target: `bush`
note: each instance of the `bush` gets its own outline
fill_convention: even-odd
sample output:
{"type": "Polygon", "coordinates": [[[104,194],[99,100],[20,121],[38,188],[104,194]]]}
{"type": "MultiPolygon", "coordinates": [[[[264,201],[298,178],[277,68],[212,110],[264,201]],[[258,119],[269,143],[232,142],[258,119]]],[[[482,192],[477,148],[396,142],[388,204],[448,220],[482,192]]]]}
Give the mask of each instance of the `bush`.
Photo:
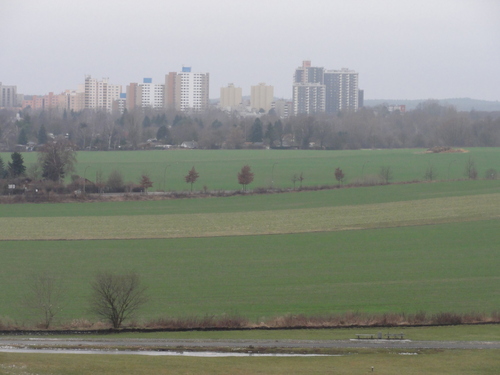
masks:
{"type": "Polygon", "coordinates": [[[124,192],[125,188],[123,180],[123,176],[121,172],[117,170],[113,170],[110,174],[106,183],[109,192],[124,192]]]}
{"type": "Polygon", "coordinates": [[[485,178],[489,180],[496,180],[498,177],[498,173],[495,169],[491,168],[485,172],[485,178]]]}

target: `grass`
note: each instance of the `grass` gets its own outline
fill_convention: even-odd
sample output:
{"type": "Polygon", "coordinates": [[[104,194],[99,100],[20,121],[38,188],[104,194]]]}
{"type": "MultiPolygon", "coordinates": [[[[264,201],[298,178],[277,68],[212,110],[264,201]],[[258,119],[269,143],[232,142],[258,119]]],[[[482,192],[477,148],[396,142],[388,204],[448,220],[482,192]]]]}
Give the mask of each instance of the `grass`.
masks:
{"type": "Polygon", "coordinates": [[[0,219],[0,238],[8,240],[114,239],[208,237],[246,235],[255,235],[331,231],[437,224],[441,223],[496,219],[500,217],[500,194],[492,194],[431,199],[363,205],[345,206],[340,209],[334,207],[289,209],[285,210],[198,214],[175,214],[128,216],[97,216],[90,219],[84,216],[62,217],[21,217],[0,219]]]}
{"type": "MultiPolygon", "coordinates": [[[[469,325],[447,326],[415,327],[377,328],[350,328],[328,329],[306,329],[284,330],[242,330],[220,331],[198,331],[176,332],[126,333],[103,335],[85,335],[85,338],[116,339],[171,339],[232,340],[344,340],[353,339],[357,333],[376,333],[380,331],[384,333],[404,333],[406,338],[411,340],[428,341],[500,341],[500,324],[491,325],[469,325]]],[[[65,336],[50,335],[50,337],[61,337],[65,338],[72,337],[81,338],[81,336],[63,335],[65,336]]]]}
{"type": "Polygon", "coordinates": [[[285,358],[273,357],[219,358],[160,357],[124,355],[39,354],[0,353],[0,374],[29,374],[33,373],[44,375],[72,374],[76,375],[93,374],[111,375],[118,374],[254,374],[323,374],[327,373],[344,374],[366,374],[373,366],[376,373],[400,375],[433,374],[496,375],[500,366],[498,350],[419,350],[417,355],[400,355],[401,350],[360,350],[340,357],[285,358]]]}
{"type": "Polygon", "coordinates": [[[116,216],[183,214],[229,213],[239,212],[271,211],[295,209],[350,206],[396,202],[412,201],[426,199],[492,194],[500,193],[500,180],[486,181],[462,181],[391,185],[315,191],[305,191],[282,194],[273,194],[238,196],[222,198],[182,199],[155,201],[95,202],[90,204],[76,203],[24,204],[10,204],[1,206],[0,218],[21,217],[25,218],[44,217],[116,216]]]}
{"type": "MultiPolygon", "coordinates": [[[[95,180],[96,172],[101,169],[105,180],[112,170],[118,169],[123,173],[125,181],[138,183],[141,173],[148,172],[154,184],[153,190],[189,190],[189,185],[185,183],[184,177],[193,165],[201,175],[194,187],[200,191],[205,184],[210,190],[227,189],[232,190],[241,188],[237,181],[237,174],[243,165],[249,164],[255,174],[255,179],[249,188],[269,186],[273,183],[274,187],[285,188],[292,187],[291,176],[303,172],[305,177],[304,184],[308,186],[335,184],[334,171],[337,167],[343,168],[348,183],[363,176],[378,175],[381,166],[390,166],[393,172],[394,181],[422,180],[426,169],[429,165],[433,166],[439,179],[457,179],[464,178],[463,172],[465,164],[469,157],[473,157],[481,178],[488,168],[499,169],[499,148],[468,148],[469,153],[439,154],[425,154],[420,149],[323,151],[299,150],[192,150],[85,152],[78,152],[77,174],[95,180]]],[[[36,161],[36,153],[23,153],[26,166],[36,161]]],[[[10,160],[10,154],[4,153],[0,155],[5,162],[10,160]]]]}
{"type": "Polygon", "coordinates": [[[452,311],[457,312],[480,311],[491,312],[497,309],[500,301],[498,291],[500,260],[498,256],[498,220],[486,220],[473,222],[336,232],[251,236],[143,240],[69,241],[2,241],[0,259],[3,269],[0,279],[0,301],[10,301],[0,305],[0,316],[14,318],[18,323],[34,321],[17,303],[23,292],[23,280],[37,270],[51,269],[63,278],[68,288],[68,301],[61,318],[66,321],[79,318],[93,319],[86,309],[89,284],[93,274],[99,270],[111,269],[117,271],[133,269],[142,274],[153,300],[141,311],[141,317],[147,319],[164,316],[215,315],[239,313],[256,321],[284,314],[324,314],[349,311],[382,312],[452,311]]]}

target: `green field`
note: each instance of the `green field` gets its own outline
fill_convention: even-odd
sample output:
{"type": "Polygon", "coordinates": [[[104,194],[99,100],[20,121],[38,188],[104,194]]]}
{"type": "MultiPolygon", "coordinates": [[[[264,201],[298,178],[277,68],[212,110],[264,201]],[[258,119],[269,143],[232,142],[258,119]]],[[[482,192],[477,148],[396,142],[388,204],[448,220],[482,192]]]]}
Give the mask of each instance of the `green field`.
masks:
{"type": "MultiPolygon", "coordinates": [[[[334,169],[338,167],[343,169],[348,183],[369,175],[378,175],[381,166],[390,166],[393,172],[394,181],[423,180],[426,168],[432,165],[437,173],[437,178],[441,180],[464,178],[464,166],[469,157],[474,159],[481,179],[489,167],[500,171],[500,150],[496,148],[469,148],[467,153],[435,154],[425,154],[423,149],[320,151],[298,150],[198,150],[139,151],[79,152],[77,158],[76,173],[91,180],[95,180],[96,172],[101,169],[105,180],[112,170],[120,170],[123,174],[125,182],[138,183],[141,173],[148,172],[154,184],[152,190],[189,190],[189,185],[184,182],[184,177],[193,165],[201,176],[194,187],[200,191],[205,185],[210,190],[235,190],[240,188],[237,182],[237,174],[244,164],[250,165],[256,177],[250,188],[270,186],[272,181],[274,187],[290,189],[293,185],[290,179],[293,174],[303,172],[305,186],[335,185],[334,169]]],[[[24,153],[25,165],[36,161],[36,153],[24,153]]],[[[11,158],[7,152],[0,155],[6,163],[11,158]]]]}
{"type": "Polygon", "coordinates": [[[349,311],[388,312],[492,311],[498,309],[500,298],[498,290],[500,262],[498,240],[500,185],[498,181],[458,181],[438,183],[383,186],[285,194],[139,202],[4,205],[0,214],[1,262],[4,270],[0,276],[0,301],[0,315],[21,322],[30,322],[30,316],[16,303],[23,290],[23,280],[37,270],[52,270],[64,279],[70,293],[61,320],[92,318],[86,310],[91,276],[101,270],[135,270],[142,275],[153,298],[140,315],[146,319],[167,316],[241,314],[256,321],[286,314],[324,314],[349,311]],[[84,238],[83,240],[59,241],[66,238],[84,238]]]}
{"type": "Polygon", "coordinates": [[[290,374],[362,374],[371,373],[371,367],[375,372],[390,375],[414,375],[418,374],[453,375],[497,375],[500,362],[497,350],[418,350],[416,355],[401,355],[402,350],[380,350],[363,350],[343,352],[341,356],[298,358],[258,357],[236,358],[195,358],[122,355],[43,354],[0,353],[0,374],[38,374],[42,375],[73,374],[77,375],[98,374],[108,375],[129,374],[290,374]]]}
{"type": "MultiPolygon", "coordinates": [[[[105,270],[120,271],[133,270],[141,274],[152,298],[137,319],[234,314],[239,314],[257,322],[286,314],[326,314],[350,311],[374,312],[492,312],[500,306],[499,280],[500,259],[499,255],[500,180],[479,180],[406,184],[260,195],[151,201],[1,205],[0,210],[0,261],[3,271],[0,275],[0,316],[4,321],[30,325],[36,319],[19,304],[25,289],[25,280],[36,271],[47,270],[61,277],[68,291],[67,303],[57,323],[66,323],[74,319],[95,319],[88,311],[89,283],[96,272],[105,270]]],[[[449,170],[452,178],[460,178],[466,158],[473,156],[479,168],[494,167],[499,159],[499,150],[483,148],[463,154],[422,154],[420,150],[298,151],[169,151],[80,153],[78,168],[90,171],[101,163],[111,170],[118,167],[134,175],[149,164],[163,173],[165,162],[171,163],[170,172],[187,170],[194,162],[202,175],[203,169],[225,188],[238,188],[231,182],[243,162],[255,165],[255,171],[271,171],[270,161],[276,160],[275,181],[285,183],[285,176],[303,169],[312,176],[308,184],[333,183],[333,169],[338,166],[365,174],[376,173],[381,165],[392,165],[396,180],[411,180],[411,175],[431,164],[449,170]],[[322,180],[325,168],[331,168],[331,181],[322,180]]],[[[185,188],[180,174],[177,189],[185,188]]],[[[27,162],[36,154],[24,154],[27,162]]],[[[270,183],[263,179],[255,185],[270,183]]]]}
{"type": "MultiPolygon", "coordinates": [[[[178,339],[187,340],[191,339],[214,340],[347,340],[355,338],[357,334],[374,334],[380,331],[384,333],[404,333],[405,338],[412,340],[429,341],[500,341],[500,325],[487,325],[463,325],[441,326],[407,327],[379,328],[358,328],[310,329],[303,329],[255,330],[206,331],[162,332],[124,332],[102,335],[85,335],[89,340],[103,338],[107,340],[122,339],[178,339]]],[[[78,335],[47,335],[46,337],[59,338],[82,338],[78,335]]]]}

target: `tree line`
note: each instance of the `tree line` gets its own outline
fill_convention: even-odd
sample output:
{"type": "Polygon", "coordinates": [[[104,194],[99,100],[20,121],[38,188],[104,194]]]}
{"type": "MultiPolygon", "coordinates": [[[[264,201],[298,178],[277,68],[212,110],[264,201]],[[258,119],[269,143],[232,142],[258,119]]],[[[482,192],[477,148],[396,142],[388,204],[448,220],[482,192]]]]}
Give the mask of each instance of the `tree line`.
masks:
{"type": "Polygon", "coordinates": [[[203,149],[263,147],[309,149],[410,148],[429,148],[437,146],[466,147],[487,147],[500,146],[500,114],[495,112],[460,112],[451,106],[440,105],[437,101],[422,102],[415,110],[404,113],[397,111],[390,112],[385,105],[362,108],[356,112],[340,112],[334,115],[319,114],[294,116],[280,119],[273,110],[258,117],[242,117],[237,114],[211,109],[202,113],[186,113],[171,111],[139,110],[119,115],[86,110],[78,112],[52,110],[44,111],[25,109],[17,114],[5,109],[0,111],[0,150],[15,151],[39,147],[55,137],[66,137],[80,150],[133,150],[153,147],[157,144],[179,145],[183,142],[194,141],[203,149]]]}
{"type": "MultiPolygon", "coordinates": [[[[148,193],[148,189],[154,185],[148,173],[141,173],[137,183],[125,183],[122,174],[119,170],[113,170],[105,181],[102,175],[102,171],[98,171],[94,182],[75,174],[71,175],[71,183],[64,185],[64,177],[75,170],[76,158],[76,147],[64,137],[57,140],[49,141],[38,150],[38,161],[27,168],[24,164],[22,153],[17,152],[11,153],[11,160],[6,165],[0,156],[0,194],[23,194],[27,192],[34,194],[48,193],[52,192],[65,194],[78,191],[80,193],[101,193],[108,192],[112,193],[139,192],[148,193]]],[[[242,185],[242,190],[246,191],[248,185],[253,182],[254,175],[249,165],[244,165],[237,175],[238,183],[242,185]]],[[[193,192],[193,187],[200,176],[193,165],[184,178],[185,182],[190,184],[190,191],[193,192]]]]}

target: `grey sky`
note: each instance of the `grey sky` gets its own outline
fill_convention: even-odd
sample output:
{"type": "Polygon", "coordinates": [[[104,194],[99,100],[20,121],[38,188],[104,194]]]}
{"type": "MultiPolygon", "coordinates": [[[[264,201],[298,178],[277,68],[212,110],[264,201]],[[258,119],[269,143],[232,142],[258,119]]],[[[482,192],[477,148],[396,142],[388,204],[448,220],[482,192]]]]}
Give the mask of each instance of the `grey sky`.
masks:
{"type": "Polygon", "coordinates": [[[194,72],[210,72],[210,98],[219,97],[219,88],[231,82],[243,89],[243,95],[250,95],[250,86],[263,82],[275,86],[275,96],[290,98],[293,72],[303,60],[310,59],[314,65],[332,69],[349,68],[359,72],[360,84],[367,99],[406,99],[468,97],[500,101],[500,0],[301,0],[191,0],[177,1],[141,0],[0,0],[0,83],[17,85],[19,92],[26,94],[44,94],[50,91],[57,93],[83,82],[85,73],[97,78],[109,77],[111,83],[126,85],[131,82],[140,82],[143,77],[152,77],[154,82],[163,82],[165,73],[181,70],[182,65],[192,66],[194,72]]]}

